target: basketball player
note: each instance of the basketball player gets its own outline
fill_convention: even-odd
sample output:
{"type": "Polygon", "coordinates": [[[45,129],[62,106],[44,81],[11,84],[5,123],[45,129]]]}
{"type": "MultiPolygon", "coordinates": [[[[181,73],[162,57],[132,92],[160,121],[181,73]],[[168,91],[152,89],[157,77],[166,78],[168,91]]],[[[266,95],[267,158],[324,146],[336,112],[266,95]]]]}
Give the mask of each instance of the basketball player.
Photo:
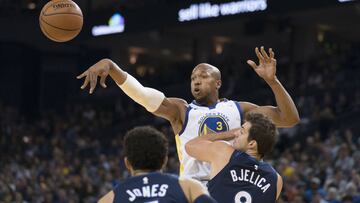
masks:
{"type": "Polygon", "coordinates": [[[282,178],[271,165],[263,161],[262,158],[271,151],[275,143],[276,127],[269,119],[262,114],[256,113],[251,113],[246,116],[246,121],[236,135],[233,144],[231,145],[223,141],[214,141],[217,137],[210,134],[198,137],[188,142],[185,146],[188,154],[200,161],[205,161],[211,163],[210,181],[208,183],[208,189],[211,196],[219,202],[230,203],[230,202],[241,203],[274,203],[279,196],[282,188],[282,178]]]}
{"type": "Polygon", "coordinates": [[[208,177],[210,170],[208,163],[199,162],[187,155],[184,148],[185,144],[190,140],[202,134],[206,134],[212,132],[223,132],[216,135],[223,138],[234,133],[233,129],[241,127],[241,122],[243,115],[252,112],[256,112],[265,114],[273,120],[277,126],[284,127],[290,127],[296,124],[299,120],[299,115],[293,101],[276,76],[276,61],[272,49],[269,49],[269,56],[262,46],[260,51],[256,47],[255,52],[259,60],[259,66],[249,59],[247,62],[255,71],[259,76],[265,80],[272,90],[276,99],[277,107],[271,106],[260,106],[247,102],[240,102],[229,100],[219,100],[219,90],[221,86],[221,75],[219,70],[214,66],[204,63],[197,65],[193,70],[191,76],[191,92],[195,99],[192,103],[188,104],[183,99],[177,98],[168,98],[161,92],[152,88],[142,86],[135,78],[118,67],[115,63],[108,59],[102,59],[76,78],[80,79],[86,77],[84,82],[81,88],[84,89],[90,82],[90,94],[93,92],[97,84],[97,78],[100,77],[100,85],[105,88],[106,87],[105,80],[109,74],[112,78],[125,93],[136,102],[145,107],[148,111],[169,121],[176,136],[176,142],[180,164],[180,175],[206,181],[208,177]]]}
{"type": "Polygon", "coordinates": [[[128,178],[122,183],[116,186],[115,189],[104,196],[99,201],[99,203],[172,203],[188,203],[192,202],[197,203],[216,203],[216,201],[208,195],[206,188],[202,186],[200,182],[192,179],[180,178],[178,176],[162,173],[161,170],[166,164],[167,160],[168,144],[167,140],[163,134],[152,127],[146,126],[142,127],[136,127],[128,132],[124,139],[125,164],[133,177],[128,178]]]}

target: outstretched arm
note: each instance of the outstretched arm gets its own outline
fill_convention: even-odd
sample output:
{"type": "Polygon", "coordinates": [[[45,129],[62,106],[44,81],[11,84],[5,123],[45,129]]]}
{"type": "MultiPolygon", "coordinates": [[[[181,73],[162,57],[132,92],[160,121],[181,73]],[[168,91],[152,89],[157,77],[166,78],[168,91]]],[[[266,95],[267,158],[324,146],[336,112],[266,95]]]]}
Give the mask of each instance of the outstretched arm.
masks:
{"type": "Polygon", "coordinates": [[[150,112],[158,116],[160,116],[168,120],[174,124],[174,122],[178,122],[182,125],[181,112],[186,108],[185,104],[186,102],[180,99],[174,98],[166,98],[163,93],[153,88],[145,87],[141,84],[132,76],[118,67],[118,65],[109,59],[102,59],[80,75],[76,78],[80,79],[85,77],[84,84],[80,87],[83,89],[90,84],[90,88],[89,93],[92,94],[97,84],[98,77],[100,77],[100,84],[103,88],[107,88],[105,81],[109,74],[111,77],[124,92],[126,94],[132,99],[136,102],[144,107],[150,112]]]}
{"type": "Polygon", "coordinates": [[[255,71],[259,76],[265,80],[265,81],[270,87],[274,93],[277,105],[276,107],[272,106],[258,106],[254,104],[247,102],[239,102],[245,114],[249,112],[253,112],[262,113],[266,115],[273,120],[277,127],[291,127],[299,122],[299,115],[296,107],[291,97],[286,90],[279,81],[276,76],[276,60],[274,57],[274,52],[270,47],[269,52],[269,56],[266,52],[262,46],[260,51],[256,46],[255,52],[259,60],[259,65],[256,65],[254,61],[248,60],[247,62],[255,71]]]}

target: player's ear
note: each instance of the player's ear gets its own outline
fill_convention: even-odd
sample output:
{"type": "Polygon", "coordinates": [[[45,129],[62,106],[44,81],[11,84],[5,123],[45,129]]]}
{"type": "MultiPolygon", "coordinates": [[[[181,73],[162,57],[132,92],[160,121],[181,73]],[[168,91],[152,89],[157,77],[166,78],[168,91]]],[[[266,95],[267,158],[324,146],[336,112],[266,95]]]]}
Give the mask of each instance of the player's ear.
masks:
{"type": "Polygon", "coordinates": [[[221,80],[217,80],[216,83],[216,88],[219,89],[220,89],[221,85],[222,85],[222,81],[221,80]]]}
{"type": "Polygon", "coordinates": [[[124,158],[124,162],[126,167],[130,172],[131,173],[133,169],[131,165],[131,164],[126,156],[124,158]]]}
{"type": "Polygon", "coordinates": [[[253,150],[257,150],[257,144],[256,140],[251,140],[248,144],[248,148],[253,150]]]}

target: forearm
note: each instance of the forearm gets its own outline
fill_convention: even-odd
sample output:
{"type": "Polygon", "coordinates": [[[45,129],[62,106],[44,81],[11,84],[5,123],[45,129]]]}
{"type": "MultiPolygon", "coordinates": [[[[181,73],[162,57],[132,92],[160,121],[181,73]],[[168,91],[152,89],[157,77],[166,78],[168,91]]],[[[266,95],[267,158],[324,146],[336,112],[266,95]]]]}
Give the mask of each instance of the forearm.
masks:
{"type": "Polygon", "coordinates": [[[198,160],[203,161],[211,162],[218,155],[220,151],[224,150],[224,144],[226,149],[229,145],[224,143],[225,142],[220,142],[217,140],[228,140],[233,139],[240,129],[239,127],[238,129],[234,129],[230,131],[219,133],[209,134],[203,135],[191,140],[185,144],[185,149],[188,154],[198,160]]]}
{"type": "Polygon", "coordinates": [[[194,139],[205,140],[213,142],[219,140],[223,140],[227,141],[231,140],[235,138],[235,132],[240,129],[238,128],[227,131],[216,133],[214,133],[202,135],[194,139]]]}
{"type": "Polygon", "coordinates": [[[299,119],[299,115],[296,107],[291,97],[286,90],[282,85],[278,79],[277,78],[273,81],[269,82],[267,82],[270,87],[274,93],[277,105],[277,106],[280,111],[281,118],[283,118],[295,124],[298,123],[299,119]]]}
{"type": "Polygon", "coordinates": [[[108,59],[104,59],[106,63],[110,68],[109,73],[112,78],[123,91],[127,95],[136,102],[147,109],[149,112],[153,112],[157,110],[161,104],[165,97],[163,93],[155,89],[151,88],[145,87],[133,77],[118,67],[115,63],[108,59]]]}
{"type": "Polygon", "coordinates": [[[113,80],[118,84],[116,85],[122,85],[125,81],[127,77],[127,73],[120,68],[119,69],[118,65],[109,59],[103,59],[110,68],[109,70],[109,74],[113,80]]]}

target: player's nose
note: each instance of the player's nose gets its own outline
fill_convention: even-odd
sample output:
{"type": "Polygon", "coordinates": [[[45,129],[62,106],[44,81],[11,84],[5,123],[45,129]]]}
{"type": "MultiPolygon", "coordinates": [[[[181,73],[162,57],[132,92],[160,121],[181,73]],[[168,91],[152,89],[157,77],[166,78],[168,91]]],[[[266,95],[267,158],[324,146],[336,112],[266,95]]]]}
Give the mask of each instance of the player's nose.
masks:
{"type": "Polygon", "coordinates": [[[201,80],[199,79],[195,79],[194,82],[195,87],[196,86],[201,85],[201,80]]]}

